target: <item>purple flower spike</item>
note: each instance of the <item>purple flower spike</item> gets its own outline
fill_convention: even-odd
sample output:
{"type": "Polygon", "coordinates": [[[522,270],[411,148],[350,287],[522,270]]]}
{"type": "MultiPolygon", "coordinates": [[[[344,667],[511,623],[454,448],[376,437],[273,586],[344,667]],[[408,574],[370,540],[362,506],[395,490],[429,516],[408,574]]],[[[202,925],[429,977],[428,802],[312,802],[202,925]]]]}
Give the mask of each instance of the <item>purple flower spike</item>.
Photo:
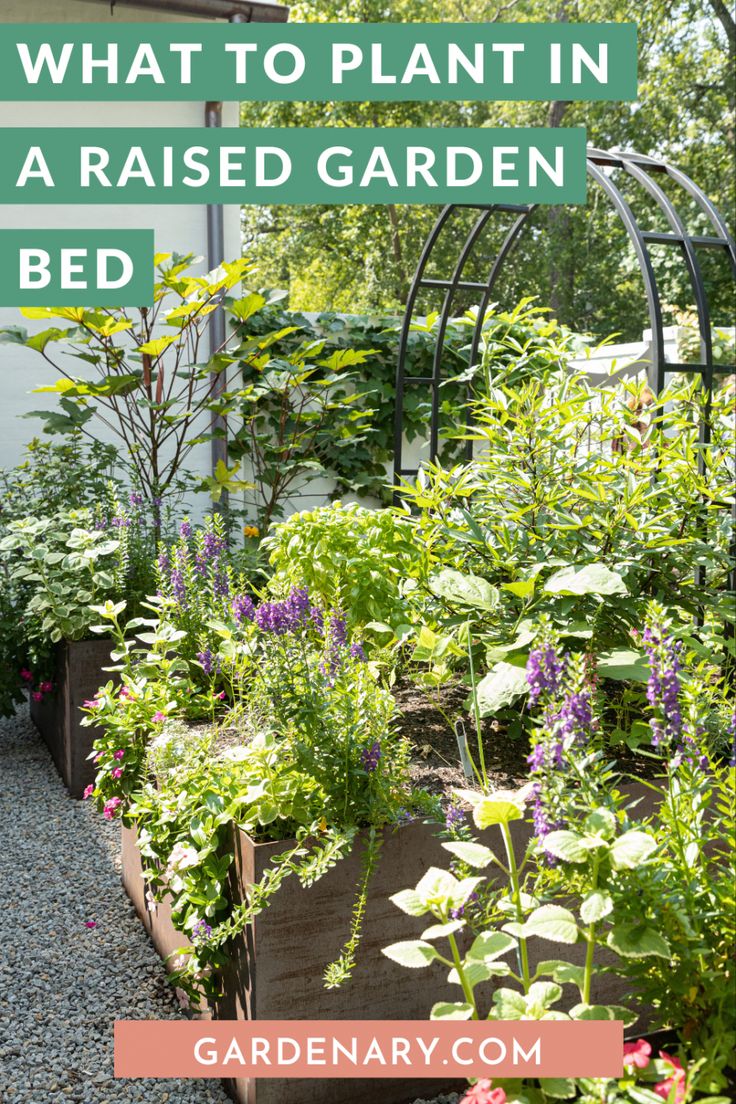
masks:
{"type": "Polygon", "coordinates": [[[374,741],[370,748],[364,748],[360,754],[361,764],[368,773],[374,773],[382,756],[381,745],[379,741],[374,741]]]}
{"type": "Polygon", "coordinates": [[[456,829],[462,826],[466,823],[466,813],[464,809],[458,805],[452,804],[447,809],[445,823],[448,830],[456,829]]]}
{"type": "Polygon", "coordinates": [[[530,692],[530,703],[535,705],[543,691],[553,695],[558,692],[566,666],[565,657],[559,658],[550,644],[531,650],[528,659],[526,671],[530,692]]]}
{"type": "Polygon", "coordinates": [[[206,675],[210,676],[216,670],[216,662],[211,649],[208,648],[204,651],[197,653],[197,659],[201,665],[206,675]]]}
{"type": "Polygon", "coordinates": [[[192,930],[192,939],[194,943],[198,943],[207,942],[212,934],[212,927],[204,920],[199,920],[194,926],[192,930]]]}
{"type": "Polygon", "coordinates": [[[244,621],[253,621],[255,614],[255,609],[252,599],[247,595],[236,595],[231,602],[231,611],[234,618],[239,624],[244,621]]]}

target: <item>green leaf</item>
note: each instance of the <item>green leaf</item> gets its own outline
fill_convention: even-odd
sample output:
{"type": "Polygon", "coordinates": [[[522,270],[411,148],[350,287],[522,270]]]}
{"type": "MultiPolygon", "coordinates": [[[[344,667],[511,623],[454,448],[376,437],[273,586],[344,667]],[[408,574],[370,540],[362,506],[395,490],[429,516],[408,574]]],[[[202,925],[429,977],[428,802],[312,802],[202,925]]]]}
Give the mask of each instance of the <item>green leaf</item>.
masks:
{"type": "Polygon", "coordinates": [[[426,904],[428,909],[433,905],[443,905],[454,896],[459,884],[458,880],[448,871],[431,866],[422,877],[416,887],[416,893],[420,900],[426,904]]]}
{"type": "Polygon", "coordinates": [[[482,717],[492,716],[513,703],[529,691],[525,668],[513,665],[502,660],[494,665],[488,673],[477,685],[477,700],[480,713],[482,717]]]}
{"type": "Polygon", "coordinates": [[[433,1006],[430,1016],[432,1020],[448,1019],[453,1020],[467,1020],[471,1019],[474,1013],[473,1006],[466,1003],[444,1002],[439,1002],[433,1006]]]}
{"type": "Polygon", "coordinates": [[[622,1006],[614,1005],[594,1005],[583,1003],[579,1003],[569,1010],[570,1019],[589,1021],[612,1021],[619,1020],[623,1022],[625,1026],[631,1026],[638,1018],[637,1014],[622,1006]]]}
{"type": "Polygon", "coordinates": [[[666,959],[670,959],[670,948],[665,939],[655,930],[642,924],[617,925],[609,933],[607,939],[608,946],[621,956],[633,958],[652,956],[658,956],[666,959]]]}
{"type": "Polygon", "coordinates": [[[612,912],[613,908],[613,900],[609,894],[599,891],[594,891],[587,896],[582,902],[580,910],[581,918],[585,924],[591,924],[599,921],[612,912]]]}
{"type": "Polygon", "coordinates": [[[148,355],[154,357],[160,356],[172,343],[176,341],[179,335],[165,335],[159,338],[147,342],[140,345],[137,350],[139,353],[148,355]]]}
{"type": "Polygon", "coordinates": [[[572,984],[582,989],[585,976],[584,966],[579,966],[560,960],[545,960],[538,963],[537,968],[538,973],[551,975],[555,981],[561,984],[572,984]]]}
{"type": "Polygon", "coordinates": [[[576,1085],[574,1079],[560,1078],[543,1078],[540,1083],[545,1096],[555,1099],[573,1099],[577,1094],[576,1085]]]}
{"type": "Polygon", "coordinates": [[[546,583],[544,589],[547,593],[562,595],[580,595],[593,594],[602,596],[619,595],[628,595],[629,591],[621,576],[602,564],[594,563],[577,570],[574,566],[567,567],[555,573],[546,583]]]}
{"type": "Polygon", "coordinates": [[[555,830],[544,838],[544,848],[557,858],[574,863],[585,863],[589,857],[589,851],[583,846],[581,838],[578,834],[569,830],[555,830]]]}
{"type": "Polygon", "coordinates": [[[553,942],[568,944],[574,944],[578,938],[578,928],[573,914],[568,910],[560,906],[551,904],[541,906],[532,913],[524,924],[525,935],[530,936],[534,935],[553,942]]]}
{"type": "Polygon", "coordinates": [[[439,957],[437,950],[431,944],[418,940],[397,943],[382,949],[382,953],[387,957],[402,966],[414,969],[428,966],[439,957]]]}
{"type": "Polygon", "coordinates": [[[497,932],[485,932],[478,935],[471,946],[466,958],[486,962],[490,962],[515,949],[517,945],[517,940],[507,933],[495,931],[497,932]]]}
{"type": "Polygon", "coordinates": [[[611,846],[611,864],[615,870],[626,870],[635,869],[644,864],[656,849],[657,844],[653,837],[646,833],[641,831],[632,830],[617,838],[611,846]]]}
{"type": "Polygon", "coordinates": [[[617,823],[616,818],[612,811],[604,807],[598,807],[586,817],[583,826],[586,833],[598,835],[607,840],[611,839],[615,832],[617,823]]]}
{"type": "Polygon", "coordinates": [[[497,1018],[504,1020],[520,1020],[527,1015],[527,1002],[522,994],[514,990],[503,988],[499,988],[494,992],[493,997],[497,1018]]]}
{"type": "Polygon", "coordinates": [[[506,590],[518,597],[525,598],[533,594],[536,583],[535,579],[519,580],[514,582],[502,584],[502,589],[506,590]]]}
{"type": "Polygon", "coordinates": [[[601,654],[597,661],[597,671],[601,677],[619,681],[631,681],[646,682],[649,676],[649,667],[642,653],[630,650],[617,650],[601,654]]]}
{"type": "Polygon", "coordinates": [[[498,605],[498,591],[483,578],[469,574],[464,574],[451,568],[445,568],[429,579],[429,589],[437,596],[442,598],[451,603],[491,611],[498,605]]]}
{"type": "Polygon", "coordinates": [[[427,941],[444,938],[456,932],[465,926],[462,920],[453,920],[443,924],[437,924],[433,925],[422,932],[421,939],[427,941]]]}
{"type": "Polygon", "coordinates": [[[462,841],[443,842],[443,847],[469,866],[481,869],[489,865],[493,860],[493,852],[488,848],[476,842],[462,841]]]}
{"type": "Polygon", "coordinates": [[[524,811],[523,800],[519,800],[518,791],[496,791],[490,795],[481,797],[475,804],[473,810],[473,816],[476,826],[482,830],[496,824],[507,824],[512,821],[522,819],[524,811]]]}
{"type": "Polygon", "coordinates": [[[415,890],[408,889],[399,892],[389,898],[400,910],[409,915],[417,917],[423,916],[428,912],[428,908],[415,890]]]}

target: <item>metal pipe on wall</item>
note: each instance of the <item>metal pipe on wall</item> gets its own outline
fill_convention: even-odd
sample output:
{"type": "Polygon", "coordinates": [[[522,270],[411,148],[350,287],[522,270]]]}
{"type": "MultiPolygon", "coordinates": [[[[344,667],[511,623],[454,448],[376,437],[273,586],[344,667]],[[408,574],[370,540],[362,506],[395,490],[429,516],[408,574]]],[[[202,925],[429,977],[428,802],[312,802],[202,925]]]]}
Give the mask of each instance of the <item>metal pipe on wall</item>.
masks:
{"type": "MultiPolygon", "coordinates": [[[[223,206],[219,204],[207,204],[207,232],[208,268],[211,272],[225,259],[224,222],[223,206]]],[[[213,430],[221,435],[214,437],[211,442],[211,467],[213,475],[221,460],[227,467],[228,459],[227,434],[227,418],[218,414],[213,423],[213,430]]],[[[226,339],[225,317],[222,311],[218,310],[212,313],[210,324],[210,349],[212,354],[222,347],[226,339]]],[[[222,128],[222,117],[223,105],[222,101],[208,101],[205,105],[205,127],[210,128],[222,128]]],[[[212,397],[219,397],[227,388],[227,370],[211,373],[212,397]]],[[[235,13],[230,16],[229,23],[243,23],[249,21],[245,14],[235,13]]],[[[221,507],[227,509],[227,493],[225,492],[220,500],[221,507]]]]}

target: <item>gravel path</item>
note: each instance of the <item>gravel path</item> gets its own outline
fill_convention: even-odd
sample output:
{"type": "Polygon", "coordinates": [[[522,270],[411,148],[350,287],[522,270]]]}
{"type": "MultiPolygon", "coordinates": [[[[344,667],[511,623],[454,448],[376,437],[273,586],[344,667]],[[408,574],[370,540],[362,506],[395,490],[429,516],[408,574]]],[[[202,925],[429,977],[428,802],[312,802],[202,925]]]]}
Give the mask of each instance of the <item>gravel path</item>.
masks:
{"type": "MultiPolygon", "coordinates": [[[[68,798],[46,749],[23,709],[13,720],[0,721],[0,1104],[228,1104],[219,1082],[174,1080],[118,1081],[113,1080],[113,1023],[116,1018],[178,1018],[179,1012],[160,962],[120,884],[119,824],[105,822],[89,805],[68,798]],[[94,929],[84,927],[88,920],[97,921],[94,929]]],[[[454,1104],[453,1096],[433,1103],[454,1104]]]]}

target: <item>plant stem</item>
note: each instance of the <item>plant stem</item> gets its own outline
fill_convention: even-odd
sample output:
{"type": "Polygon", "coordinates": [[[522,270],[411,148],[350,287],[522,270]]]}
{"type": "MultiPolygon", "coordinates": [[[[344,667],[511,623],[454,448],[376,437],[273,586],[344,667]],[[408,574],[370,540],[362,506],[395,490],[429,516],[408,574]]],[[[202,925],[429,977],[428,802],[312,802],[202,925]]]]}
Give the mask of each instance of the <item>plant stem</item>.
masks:
{"type": "MultiPolygon", "coordinates": [[[[595,935],[596,921],[589,924],[585,937],[587,942],[584,972],[584,977],[582,997],[584,1003],[589,1005],[592,978],[593,972],[593,963],[595,947],[595,935]]],[[[592,892],[595,892],[597,888],[599,867],[600,860],[597,856],[594,861],[592,880],[592,892]]]]}
{"type": "Polygon", "coordinates": [[[487,793],[488,787],[488,781],[483,748],[481,724],[476,689],[476,684],[472,651],[472,622],[468,622],[468,646],[469,668],[471,683],[471,690],[473,710],[476,729],[479,762],[483,788],[487,793]]]}
{"type": "MultiPolygon", "coordinates": [[[[512,888],[512,899],[515,906],[517,923],[523,924],[524,916],[521,901],[521,891],[519,874],[511,832],[507,823],[500,823],[500,827],[504,841],[507,857],[510,883],[512,888]]],[[[525,937],[519,937],[520,973],[521,971],[524,992],[528,993],[531,981],[530,975],[527,944],[525,937]]]]}
{"type": "Polygon", "coordinates": [[[463,969],[463,965],[457,944],[454,934],[451,933],[448,937],[451,949],[454,965],[464,993],[467,1003],[471,1005],[473,1009],[473,1019],[479,1019],[473,991],[468,982],[463,969]]]}

